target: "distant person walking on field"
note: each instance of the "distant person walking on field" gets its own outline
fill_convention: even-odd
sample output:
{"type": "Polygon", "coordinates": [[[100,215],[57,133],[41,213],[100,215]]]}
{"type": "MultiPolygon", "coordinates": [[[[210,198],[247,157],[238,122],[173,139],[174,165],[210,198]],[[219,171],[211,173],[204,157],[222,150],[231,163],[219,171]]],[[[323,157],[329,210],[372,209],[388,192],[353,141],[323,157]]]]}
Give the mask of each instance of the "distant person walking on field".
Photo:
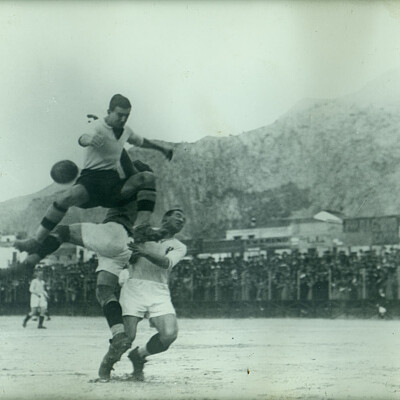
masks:
{"type": "Polygon", "coordinates": [[[48,295],[45,289],[45,282],[43,279],[43,271],[39,270],[35,274],[36,276],[31,282],[29,290],[31,294],[30,301],[30,306],[31,310],[26,316],[23,322],[23,327],[25,328],[29,320],[34,316],[39,316],[38,329],[47,329],[43,324],[47,309],[48,302],[47,304],[48,295]]]}

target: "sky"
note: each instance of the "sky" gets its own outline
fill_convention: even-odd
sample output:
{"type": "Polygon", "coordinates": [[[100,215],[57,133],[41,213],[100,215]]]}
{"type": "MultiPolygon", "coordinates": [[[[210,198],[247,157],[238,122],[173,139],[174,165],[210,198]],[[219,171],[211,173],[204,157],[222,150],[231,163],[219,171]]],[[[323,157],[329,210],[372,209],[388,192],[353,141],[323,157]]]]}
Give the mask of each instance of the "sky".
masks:
{"type": "Polygon", "coordinates": [[[128,97],[134,105],[127,125],[146,138],[177,142],[195,142],[206,136],[226,136],[240,134],[272,123],[304,98],[334,98],[353,93],[388,71],[400,68],[400,1],[239,1],[182,1],[56,1],[0,1],[0,119],[0,201],[35,192],[52,183],[49,173],[52,164],[62,159],[71,159],[81,166],[84,153],[76,141],[88,126],[86,116],[89,112],[105,117],[109,100],[113,94],[120,93],[128,97]]]}

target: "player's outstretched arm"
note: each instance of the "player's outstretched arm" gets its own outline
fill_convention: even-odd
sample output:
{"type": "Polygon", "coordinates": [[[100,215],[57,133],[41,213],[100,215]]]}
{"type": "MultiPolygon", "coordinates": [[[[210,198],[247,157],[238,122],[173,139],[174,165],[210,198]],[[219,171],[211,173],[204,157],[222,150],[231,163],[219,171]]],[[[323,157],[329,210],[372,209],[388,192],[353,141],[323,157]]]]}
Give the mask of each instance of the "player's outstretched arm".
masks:
{"type": "Polygon", "coordinates": [[[151,149],[161,152],[170,162],[173,156],[173,149],[169,148],[168,148],[153,141],[145,138],[143,140],[142,148],[151,149]]]}
{"type": "Polygon", "coordinates": [[[104,136],[101,132],[97,132],[94,134],[82,134],[78,140],[78,143],[83,147],[93,146],[94,147],[98,148],[104,145],[104,136]]]}

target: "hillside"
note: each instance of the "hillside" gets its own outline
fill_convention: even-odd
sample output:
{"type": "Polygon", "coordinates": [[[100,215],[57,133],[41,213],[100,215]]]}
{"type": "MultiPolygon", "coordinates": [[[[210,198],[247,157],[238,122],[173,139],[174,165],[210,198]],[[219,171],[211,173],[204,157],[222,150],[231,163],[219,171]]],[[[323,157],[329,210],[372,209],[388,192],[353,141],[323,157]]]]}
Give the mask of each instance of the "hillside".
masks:
{"type": "MultiPolygon", "coordinates": [[[[260,226],[270,218],[297,216],[309,216],[323,208],[340,210],[347,215],[372,215],[400,213],[400,148],[398,138],[400,120],[395,93],[400,85],[399,73],[393,73],[374,82],[355,95],[332,100],[308,99],[298,104],[271,125],[238,135],[225,138],[207,137],[195,143],[170,144],[176,147],[174,159],[168,164],[159,154],[144,150],[135,150],[135,156],[151,164],[158,176],[159,197],[155,217],[159,217],[163,209],[178,203],[184,207],[188,217],[188,223],[183,233],[184,237],[223,237],[225,229],[248,226],[254,216],[260,226]]],[[[57,189],[52,187],[36,194],[1,203],[0,212],[0,228],[4,231],[24,231],[33,232],[57,189]]],[[[65,222],[90,220],[101,221],[105,210],[99,209],[87,211],[72,209],[65,222]]]]}

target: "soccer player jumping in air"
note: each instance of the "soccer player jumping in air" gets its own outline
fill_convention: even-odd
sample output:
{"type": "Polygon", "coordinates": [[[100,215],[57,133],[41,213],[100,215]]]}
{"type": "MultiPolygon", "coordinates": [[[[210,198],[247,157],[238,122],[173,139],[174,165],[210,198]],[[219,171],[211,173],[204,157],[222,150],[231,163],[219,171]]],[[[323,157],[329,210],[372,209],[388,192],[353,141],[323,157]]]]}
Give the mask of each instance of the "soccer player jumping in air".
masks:
{"type": "Polygon", "coordinates": [[[85,148],[85,156],[84,167],[75,184],[61,194],[59,198],[50,206],[42,220],[34,238],[16,241],[14,245],[18,250],[34,254],[50,233],[60,222],[68,211],[69,207],[92,208],[99,206],[108,208],[122,206],[128,203],[136,195],[137,216],[135,226],[143,225],[148,223],[155,204],[155,176],[150,173],[134,174],[128,177],[122,177],[120,161],[125,143],[161,152],[168,160],[172,160],[173,150],[135,134],[132,129],[125,125],[131,111],[131,102],[125,97],[117,93],[111,99],[106,117],[95,121],[90,125],[91,131],[82,135],[79,139],[79,144],[85,148]]]}

